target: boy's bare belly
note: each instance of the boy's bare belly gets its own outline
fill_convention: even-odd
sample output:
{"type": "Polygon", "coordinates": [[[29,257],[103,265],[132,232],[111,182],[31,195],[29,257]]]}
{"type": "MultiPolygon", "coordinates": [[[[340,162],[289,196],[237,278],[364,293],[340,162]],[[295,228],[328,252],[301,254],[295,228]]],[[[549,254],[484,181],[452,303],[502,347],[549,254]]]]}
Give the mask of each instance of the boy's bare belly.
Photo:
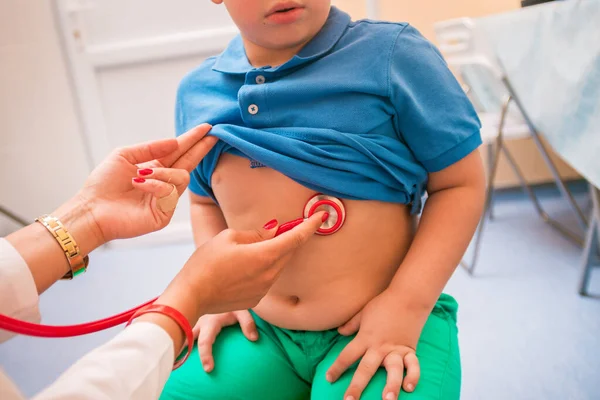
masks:
{"type": "MultiPolygon", "coordinates": [[[[296,330],[325,330],[339,327],[362,309],[366,303],[386,288],[407,251],[412,238],[412,222],[406,205],[369,201],[344,200],[347,216],[343,228],[332,236],[316,236],[287,259],[285,267],[279,279],[266,296],[254,310],[261,318],[279,327],[296,330]]],[[[301,217],[306,201],[316,193],[302,186],[274,170],[266,168],[251,169],[249,160],[225,153],[221,156],[212,178],[212,187],[230,229],[253,229],[276,217],[280,223],[301,217]]]]}

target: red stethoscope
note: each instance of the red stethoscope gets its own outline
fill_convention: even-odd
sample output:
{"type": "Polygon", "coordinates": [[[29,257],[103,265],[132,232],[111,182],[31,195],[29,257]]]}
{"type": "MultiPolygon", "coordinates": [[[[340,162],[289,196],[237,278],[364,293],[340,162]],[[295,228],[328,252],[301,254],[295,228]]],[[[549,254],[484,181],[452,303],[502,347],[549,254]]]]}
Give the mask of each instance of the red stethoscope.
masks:
{"type": "MultiPolygon", "coordinates": [[[[76,325],[58,326],[35,324],[11,318],[5,315],[0,314],[0,329],[23,335],[39,337],[62,338],[84,335],[108,329],[128,322],[135,312],[153,303],[158,297],[122,313],[99,320],[76,325]]],[[[325,211],[329,213],[328,218],[316,232],[320,235],[330,235],[339,231],[345,222],[346,212],[342,201],[334,197],[321,194],[317,194],[308,201],[304,209],[303,217],[285,223],[279,226],[275,236],[279,235],[292,229],[298,225],[318,211],[325,211]]]]}

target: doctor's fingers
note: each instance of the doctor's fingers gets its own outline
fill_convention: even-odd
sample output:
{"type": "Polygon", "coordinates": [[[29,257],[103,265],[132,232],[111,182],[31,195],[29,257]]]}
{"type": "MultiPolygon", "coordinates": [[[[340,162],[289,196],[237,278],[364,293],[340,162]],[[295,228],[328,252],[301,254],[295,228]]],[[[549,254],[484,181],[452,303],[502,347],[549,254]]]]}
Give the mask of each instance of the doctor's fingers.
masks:
{"type": "Polygon", "coordinates": [[[179,146],[177,140],[173,138],[165,139],[147,142],[114,150],[111,156],[120,156],[132,164],[150,163],[159,158],[167,158],[171,155],[176,152],[179,146]]]}
{"type": "Polygon", "coordinates": [[[162,168],[147,168],[143,169],[139,169],[137,173],[139,177],[133,182],[144,183],[140,180],[154,180],[164,184],[165,185],[153,185],[156,187],[160,187],[164,189],[157,189],[160,193],[150,192],[155,194],[160,198],[169,195],[172,190],[172,184],[176,187],[179,196],[186,190],[186,189],[190,181],[189,173],[184,169],[162,168]]]}
{"type": "Polygon", "coordinates": [[[173,153],[159,160],[162,165],[166,167],[185,169],[190,172],[194,169],[217,142],[218,138],[211,136],[206,136],[212,127],[210,124],[203,124],[194,128],[177,138],[180,147],[173,153]]]}
{"type": "Polygon", "coordinates": [[[249,244],[255,251],[274,263],[304,244],[313,236],[323,223],[324,212],[318,212],[294,228],[274,238],[257,243],[249,244]]]}

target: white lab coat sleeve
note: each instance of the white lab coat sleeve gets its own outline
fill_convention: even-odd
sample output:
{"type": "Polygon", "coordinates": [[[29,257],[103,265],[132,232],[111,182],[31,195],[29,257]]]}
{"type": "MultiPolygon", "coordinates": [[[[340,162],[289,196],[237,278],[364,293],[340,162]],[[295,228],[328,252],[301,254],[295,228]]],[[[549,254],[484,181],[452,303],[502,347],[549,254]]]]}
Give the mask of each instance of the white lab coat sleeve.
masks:
{"type": "MultiPolygon", "coordinates": [[[[171,371],[174,360],[173,342],[168,334],[160,327],[151,323],[141,322],[131,325],[106,344],[90,352],[71,367],[56,381],[34,398],[36,400],[98,399],[115,400],[126,399],[139,400],[157,399],[171,371]]],[[[25,262],[18,252],[4,239],[0,239],[0,313],[19,319],[37,323],[40,319],[38,304],[39,299],[33,278],[25,262]]],[[[21,395],[0,370],[0,396],[2,400],[25,399],[21,395]]],[[[13,335],[0,329],[0,340],[6,340],[13,335]]]]}
{"type": "Polygon", "coordinates": [[[158,399],[171,372],[174,360],[173,342],[166,332],[161,328],[151,323],[140,322],[131,325],[109,342],[86,355],[65,372],[61,377],[48,388],[33,398],[37,400],[75,400],[84,398],[98,400],[141,400],[158,399]]]}
{"type": "MultiPolygon", "coordinates": [[[[4,239],[0,237],[0,313],[21,320],[37,323],[41,320],[38,305],[39,299],[36,286],[30,271],[25,261],[12,245],[4,239]]],[[[11,333],[0,329],[0,343],[4,342],[14,335],[11,333]]]]}

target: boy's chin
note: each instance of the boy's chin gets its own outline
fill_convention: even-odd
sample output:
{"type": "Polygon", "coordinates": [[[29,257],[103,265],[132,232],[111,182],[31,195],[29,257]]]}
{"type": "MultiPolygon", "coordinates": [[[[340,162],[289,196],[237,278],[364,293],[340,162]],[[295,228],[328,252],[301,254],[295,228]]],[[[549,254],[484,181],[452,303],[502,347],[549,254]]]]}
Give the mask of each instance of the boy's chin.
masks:
{"type": "Polygon", "coordinates": [[[280,36],[275,39],[274,38],[270,39],[264,40],[261,46],[272,50],[282,50],[293,49],[303,45],[310,41],[311,37],[298,37],[284,38],[280,36]]]}

